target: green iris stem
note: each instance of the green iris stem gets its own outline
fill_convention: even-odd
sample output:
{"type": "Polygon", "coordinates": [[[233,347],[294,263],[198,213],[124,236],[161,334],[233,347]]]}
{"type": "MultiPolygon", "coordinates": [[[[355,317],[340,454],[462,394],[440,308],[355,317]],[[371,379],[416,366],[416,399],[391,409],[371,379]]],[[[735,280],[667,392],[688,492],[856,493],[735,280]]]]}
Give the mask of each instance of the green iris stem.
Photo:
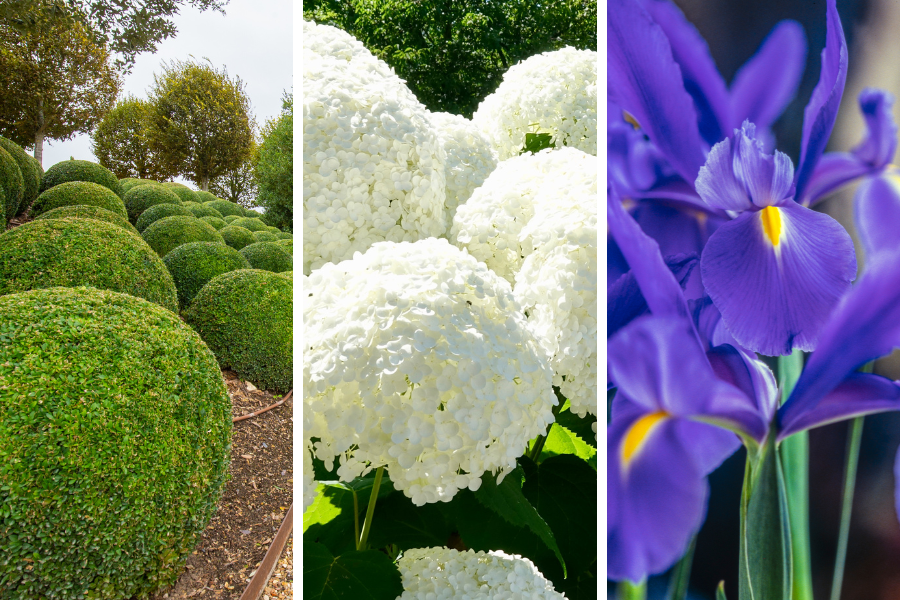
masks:
{"type": "Polygon", "coordinates": [[[687,594],[694,553],[696,545],[696,536],[694,534],[686,552],[675,566],[672,571],[666,596],[666,600],[684,600],[687,594]]]}
{"type": "Polygon", "coordinates": [[[647,596],[647,585],[646,580],[643,580],[639,583],[635,584],[623,579],[617,586],[616,600],[646,600],[647,596]]]}
{"type": "Polygon", "coordinates": [[[384,470],[384,465],[377,468],[369,501],[367,508],[366,515],[361,536],[357,545],[357,550],[363,551],[366,550],[367,539],[370,531],[375,506],[384,470]]]}
{"type": "Polygon", "coordinates": [[[841,592],[847,549],[856,475],[858,463],[864,417],[857,417],[852,422],[850,434],[848,439],[840,527],[834,572],[830,600],[839,600],[841,592]]]}

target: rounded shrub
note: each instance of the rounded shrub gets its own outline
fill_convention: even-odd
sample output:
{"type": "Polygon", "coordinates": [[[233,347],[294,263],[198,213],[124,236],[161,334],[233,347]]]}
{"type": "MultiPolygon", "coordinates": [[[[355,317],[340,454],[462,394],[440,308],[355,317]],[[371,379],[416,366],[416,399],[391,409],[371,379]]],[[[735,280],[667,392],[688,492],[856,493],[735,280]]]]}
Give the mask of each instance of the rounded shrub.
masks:
{"type": "Polygon", "coordinates": [[[9,220],[17,214],[19,206],[22,200],[24,191],[24,179],[16,161],[5,149],[0,148],[0,199],[2,210],[5,220],[9,220]]]}
{"type": "Polygon", "coordinates": [[[212,226],[217,230],[221,229],[227,225],[224,220],[220,218],[213,216],[204,216],[199,218],[208,223],[212,226]]]}
{"type": "Polygon", "coordinates": [[[204,203],[204,205],[214,209],[224,216],[233,215],[237,217],[245,216],[244,215],[242,207],[232,202],[222,199],[215,199],[204,203]]]}
{"type": "Polygon", "coordinates": [[[278,273],[292,269],[292,255],[277,243],[271,242],[257,242],[246,246],[239,251],[249,262],[253,268],[278,273]]]}
{"type": "Polygon", "coordinates": [[[293,238],[292,234],[288,232],[284,232],[282,231],[277,234],[279,240],[292,240],[293,238]]]}
{"type": "Polygon", "coordinates": [[[56,208],[45,212],[38,216],[35,220],[46,219],[80,218],[85,219],[92,219],[114,224],[136,234],[137,230],[128,222],[126,218],[117,213],[111,211],[97,206],[81,205],[75,205],[56,208]]]}
{"type": "Polygon", "coordinates": [[[202,204],[198,204],[190,203],[192,204],[188,207],[194,216],[198,218],[208,216],[213,216],[222,219],[222,214],[212,208],[202,204]]]}
{"type": "Polygon", "coordinates": [[[266,230],[266,231],[277,234],[282,232],[281,231],[281,230],[276,227],[267,225],[266,230]]]}
{"type": "Polygon", "coordinates": [[[292,387],[292,281],[278,274],[253,269],[232,271],[215,277],[201,289],[183,315],[185,319],[201,336],[216,356],[221,367],[233,370],[243,379],[251,381],[258,387],[277,392],[285,392],[292,387]]]}
{"type": "Polygon", "coordinates": [[[192,212],[181,205],[175,204],[157,204],[144,211],[136,221],[136,225],[137,231],[141,232],[154,222],[163,218],[171,216],[193,216],[192,212]]]}
{"type": "Polygon", "coordinates": [[[121,192],[123,196],[131,189],[140,185],[150,184],[157,185],[162,185],[161,183],[154,180],[135,178],[124,178],[119,180],[121,192]]]}
{"type": "Polygon", "coordinates": [[[30,215],[34,217],[53,209],[65,206],[96,206],[110,211],[125,217],[127,213],[122,199],[106,187],[92,182],[82,181],[73,181],[60,184],[41,193],[35,201],[30,210],[30,215]]]}
{"type": "Polygon", "coordinates": [[[212,242],[192,242],[177,247],[165,256],[164,261],[176,285],[180,307],[183,309],[187,307],[202,287],[215,277],[224,273],[240,269],[250,269],[251,265],[241,253],[229,246],[212,242]]]}
{"type": "Polygon", "coordinates": [[[244,217],[236,220],[231,223],[231,225],[245,228],[253,232],[260,231],[265,231],[266,226],[260,219],[244,217]]]}
{"type": "Polygon", "coordinates": [[[292,239],[284,239],[282,240],[278,240],[276,243],[280,245],[286,249],[291,255],[292,253],[292,239]]]}
{"type": "Polygon", "coordinates": [[[70,160],[59,162],[47,169],[42,178],[40,188],[41,193],[55,186],[66,182],[77,181],[83,181],[92,182],[106,187],[118,195],[122,195],[118,179],[111,171],[96,163],[83,160],[70,160]]]}
{"type": "Polygon", "coordinates": [[[147,184],[134,187],[127,192],[123,197],[129,220],[134,224],[144,211],[153,206],[161,204],[181,204],[181,201],[175,193],[163,186],[159,185],[154,185],[147,184]]]}
{"type": "Polygon", "coordinates": [[[254,232],[251,232],[257,242],[261,242],[265,241],[268,242],[277,241],[279,238],[274,234],[268,231],[258,231],[254,232]]]}
{"type": "Polygon", "coordinates": [[[4,465],[0,498],[4,524],[0,531],[0,578],[7,598],[142,598],[175,582],[213,514],[227,480],[231,439],[231,404],[217,362],[200,337],[174,314],[140,298],[90,287],[42,289],[0,297],[0,390],[0,464],[4,465]]]}
{"type": "Polygon", "coordinates": [[[172,191],[184,202],[198,202],[197,192],[182,184],[175,182],[166,182],[161,185],[163,185],[172,191]]]}
{"type": "Polygon", "coordinates": [[[211,201],[219,200],[219,198],[210,192],[201,190],[196,191],[197,197],[197,201],[202,204],[211,201]]]}
{"type": "Polygon", "coordinates": [[[227,245],[239,251],[246,246],[256,242],[252,232],[245,228],[232,225],[228,225],[218,231],[227,245]]]}
{"type": "Polygon", "coordinates": [[[18,205],[18,209],[15,214],[20,214],[24,212],[37,196],[39,192],[41,177],[42,173],[38,162],[19,145],[6,138],[0,136],[0,148],[4,149],[11,156],[18,166],[23,179],[22,197],[18,205]]]}
{"type": "Polygon", "coordinates": [[[242,217],[242,215],[240,215],[226,214],[223,218],[224,221],[228,224],[232,223],[235,220],[242,217]]]}
{"type": "Polygon", "coordinates": [[[196,242],[216,242],[224,245],[223,237],[210,225],[195,217],[178,215],[163,218],[151,224],[141,234],[149,246],[155,250],[160,257],[164,257],[170,251],[185,243],[196,242]]]}
{"type": "Polygon", "coordinates": [[[293,271],[291,270],[292,271],[287,271],[277,274],[280,276],[284,277],[289,280],[293,282],[293,271]]]}
{"type": "Polygon", "coordinates": [[[117,225],[92,219],[74,218],[37,219],[0,235],[0,295],[59,286],[65,287],[88,286],[119,292],[142,298],[173,311],[178,309],[176,288],[171,276],[162,261],[139,236],[117,225]]]}

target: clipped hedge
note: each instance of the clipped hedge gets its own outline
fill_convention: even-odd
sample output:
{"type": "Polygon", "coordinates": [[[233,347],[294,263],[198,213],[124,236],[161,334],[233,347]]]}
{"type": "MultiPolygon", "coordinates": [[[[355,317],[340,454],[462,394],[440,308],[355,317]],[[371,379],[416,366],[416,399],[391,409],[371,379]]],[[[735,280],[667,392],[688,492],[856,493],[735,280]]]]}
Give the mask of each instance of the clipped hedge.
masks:
{"type": "Polygon", "coordinates": [[[292,255],[292,239],[282,239],[284,240],[279,240],[275,242],[283,247],[292,255]]]}
{"type": "Polygon", "coordinates": [[[8,153],[16,163],[23,178],[22,198],[20,200],[15,214],[22,214],[35,199],[38,195],[42,173],[39,163],[20,146],[7,138],[0,136],[0,147],[8,153]]]}
{"type": "Polygon", "coordinates": [[[106,209],[96,206],[80,205],[61,207],[45,212],[38,216],[35,220],[46,219],[78,218],[99,220],[119,226],[137,235],[137,229],[129,223],[125,217],[106,209]]]}
{"type": "Polygon", "coordinates": [[[279,232],[277,235],[279,240],[292,240],[293,238],[292,234],[287,232],[279,232]]]}
{"type": "Polygon", "coordinates": [[[258,231],[256,232],[252,232],[254,239],[258,242],[270,242],[279,240],[278,236],[268,231],[258,231]]]}
{"type": "Polygon", "coordinates": [[[163,218],[151,224],[141,234],[148,245],[156,251],[159,256],[163,257],[172,250],[183,244],[193,242],[216,242],[220,244],[225,243],[221,235],[210,225],[195,217],[178,215],[163,218]]]}
{"type": "Polygon", "coordinates": [[[215,277],[224,273],[240,269],[250,269],[251,265],[241,253],[229,246],[213,242],[192,242],[177,247],[165,256],[164,263],[172,276],[178,292],[179,303],[182,310],[187,307],[203,286],[215,277]]]}
{"type": "Polygon", "coordinates": [[[223,220],[227,223],[225,224],[229,224],[238,219],[242,217],[242,215],[230,215],[226,214],[223,218],[223,220]]]}
{"type": "Polygon", "coordinates": [[[219,200],[219,198],[210,192],[201,190],[196,191],[197,197],[197,202],[204,204],[211,201],[219,200]]]}
{"type": "Polygon", "coordinates": [[[35,201],[30,210],[30,216],[35,217],[45,212],[64,206],[96,206],[126,217],[127,213],[122,199],[106,187],[92,182],[84,181],[72,181],[60,184],[41,193],[35,201]]]}
{"type": "Polygon", "coordinates": [[[256,242],[252,232],[244,228],[232,225],[228,225],[218,231],[227,245],[239,251],[246,246],[256,242]]]}
{"type": "Polygon", "coordinates": [[[123,195],[131,189],[140,185],[150,184],[157,185],[162,185],[161,183],[154,180],[135,178],[124,178],[119,180],[120,184],[120,188],[123,195]]]}
{"type": "Polygon", "coordinates": [[[50,167],[43,175],[40,187],[40,193],[65,182],[78,181],[92,182],[104,186],[121,197],[122,193],[118,179],[111,171],[96,163],[83,160],[70,160],[57,163],[50,167]]]}
{"type": "Polygon", "coordinates": [[[139,236],[117,225],[92,219],[74,218],[37,219],[0,235],[0,295],[59,286],[65,287],[88,286],[119,292],[142,298],[173,311],[178,309],[177,294],[174,282],[162,261],[139,236]]]}
{"type": "Polygon", "coordinates": [[[166,182],[161,185],[163,185],[172,191],[184,202],[199,202],[199,200],[196,192],[183,184],[175,182],[166,182]]]}
{"type": "Polygon", "coordinates": [[[276,227],[267,225],[265,232],[266,231],[273,233],[277,235],[277,234],[281,233],[281,230],[276,227]]]}
{"type": "Polygon", "coordinates": [[[243,217],[232,222],[231,225],[234,226],[242,227],[252,232],[265,231],[267,226],[258,218],[251,218],[243,217]]]}
{"type": "Polygon", "coordinates": [[[24,179],[16,161],[9,152],[0,147],[0,208],[5,220],[9,220],[17,214],[19,206],[22,200],[24,191],[24,179]]]}
{"type": "Polygon", "coordinates": [[[144,184],[131,188],[124,196],[124,201],[129,220],[135,225],[141,214],[152,206],[163,204],[173,204],[177,205],[181,204],[181,200],[176,194],[166,187],[156,184],[152,185],[148,184],[144,184]]]}
{"type": "Polygon", "coordinates": [[[201,336],[216,356],[221,367],[233,370],[242,378],[251,381],[258,387],[277,392],[287,392],[292,386],[292,281],[280,275],[255,269],[232,271],[216,277],[203,287],[183,315],[185,319],[201,336]]]}
{"type": "Polygon", "coordinates": [[[7,598],[109,599],[142,598],[175,582],[213,514],[227,479],[231,440],[231,403],[215,358],[196,333],[172,313],[142,299],[109,291],[83,287],[37,290],[0,297],[0,414],[0,464],[3,472],[0,498],[3,526],[0,530],[0,579],[7,598]]]}
{"type": "Polygon", "coordinates": [[[204,216],[200,218],[201,220],[208,223],[212,226],[217,230],[221,229],[226,226],[226,222],[221,218],[213,216],[204,216]]]}
{"type": "Polygon", "coordinates": [[[217,199],[205,202],[204,205],[214,209],[224,216],[233,215],[237,217],[240,217],[244,216],[242,207],[232,202],[222,199],[217,199]]]}
{"type": "Polygon", "coordinates": [[[198,218],[210,216],[219,218],[221,219],[223,215],[214,209],[208,206],[202,204],[198,204],[190,203],[192,204],[188,207],[191,211],[194,216],[198,218]]]}
{"type": "Polygon", "coordinates": [[[292,254],[280,245],[274,242],[256,242],[241,249],[240,252],[249,262],[253,268],[278,273],[292,269],[292,254]]]}
{"type": "Polygon", "coordinates": [[[171,216],[193,216],[191,211],[178,204],[157,204],[144,211],[137,220],[136,225],[137,231],[141,232],[154,222],[163,218],[171,216]]]}

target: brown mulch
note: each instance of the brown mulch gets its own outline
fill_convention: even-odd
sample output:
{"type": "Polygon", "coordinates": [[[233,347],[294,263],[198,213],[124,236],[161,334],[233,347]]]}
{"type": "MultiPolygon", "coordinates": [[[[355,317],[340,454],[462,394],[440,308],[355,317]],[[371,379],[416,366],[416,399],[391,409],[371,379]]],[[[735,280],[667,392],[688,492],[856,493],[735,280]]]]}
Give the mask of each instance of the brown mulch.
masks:
{"type": "MultiPolygon", "coordinates": [[[[173,588],[153,596],[152,600],[172,599],[221,600],[239,599],[269,547],[292,501],[293,472],[292,467],[292,399],[261,415],[233,424],[231,478],[227,483],[217,510],[194,552],[188,559],[185,570],[173,588]]],[[[250,388],[231,371],[223,371],[233,406],[232,417],[245,415],[275,403],[278,399],[268,392],[250,388]]],[[[291,543],[288,542],[275,573],[280,573],[280,579],[270,580],[270,585],[287,584],[287,593],[269,594],[270,598],[290,598],[292,581],[291,543]]]]}

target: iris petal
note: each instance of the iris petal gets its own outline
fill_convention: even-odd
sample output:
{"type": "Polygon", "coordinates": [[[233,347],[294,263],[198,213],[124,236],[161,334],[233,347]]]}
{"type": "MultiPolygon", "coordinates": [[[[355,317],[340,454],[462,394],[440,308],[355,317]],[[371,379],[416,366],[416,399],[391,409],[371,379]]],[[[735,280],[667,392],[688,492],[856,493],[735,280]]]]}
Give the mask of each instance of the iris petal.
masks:
{"type": "Polygon", "coordinates": [[[858,187],[854,202],[854,216],[861,243],[867,255],[871,256],[877,252],[900,247],[900,179],[896,173],[886,173],[865,180],[858,187]]]}

